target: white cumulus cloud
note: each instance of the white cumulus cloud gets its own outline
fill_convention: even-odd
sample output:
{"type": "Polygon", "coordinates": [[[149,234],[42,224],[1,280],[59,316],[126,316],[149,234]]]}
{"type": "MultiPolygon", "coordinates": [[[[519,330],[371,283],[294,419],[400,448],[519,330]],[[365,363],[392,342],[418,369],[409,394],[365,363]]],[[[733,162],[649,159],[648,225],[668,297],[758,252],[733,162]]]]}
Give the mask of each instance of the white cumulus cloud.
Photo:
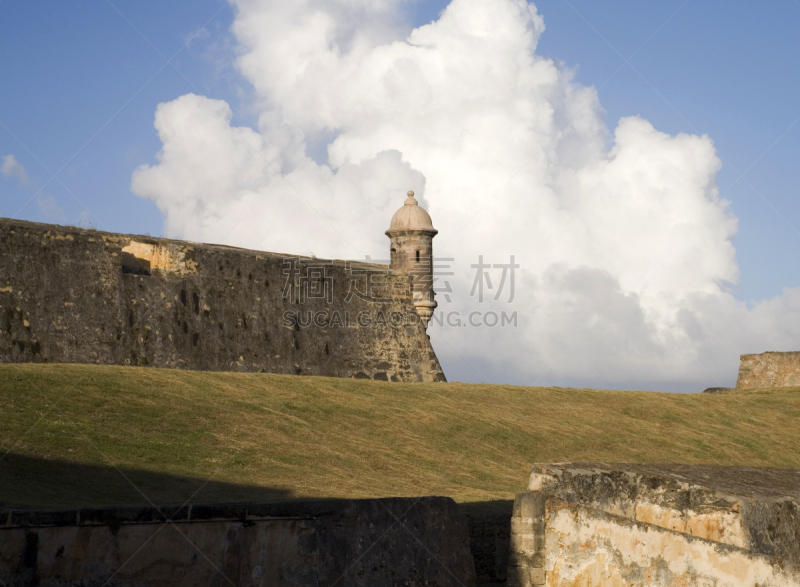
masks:
{"type": "Polygon", "coordinates": [[[238,0],[233,31],[240,45],[237,66],[256,89],[260,114],[257,129],[231,126],[232,113],[225,101],[189,94],[158,106],[154,123],[163,145],[156,165],[139,167],[131,178],[134,194],[153,200],[165,215],[165,231],[171,236],[323,257],[386,259],[389,242],[383,233],[408,188],[416,191],[440,232],[433,245],[449,272],[438,279],[440,309],[451,321],[431,326],[432,339],[450,378],[531,383],[700,388],[734,382],[739,353],[797,348],[800,338],[788,325],[800,319],[800,290],[749,306],[727,294],[727,285],[738,280],[738,267],[732,241],[738,223],[717,191],[716,175],[721,165],[710,137],[685,134],[667,135],[639,117],[623,118],[610,133],[596,90],[574,82],[572,70],[535,52],[545,21],[525,0],[461,0],[450,5],[436,22],[411,30],[403,28],[400,0],[238,0]],[[472,327],[468,321],[471,312],[517,315],[517,325],[472,327]],[[478,301],[474,266],[482,255],[492,288],[478,301]],[[509,273],[498,296],[503,270],[513,254],[516,264],[513,300],[509,273]],[[312,157],[319,144],[327,146],[327,157],[312,157]]]}
{"type": "Polygon", "coordinates": [[[28,181],[28,176],[24,167],[16,158],[13,154],[8,154],[2,158],[2,166],[0,166],[0,172],[7,177],[16,177],[20,182],[25,183],[28,181]]]}

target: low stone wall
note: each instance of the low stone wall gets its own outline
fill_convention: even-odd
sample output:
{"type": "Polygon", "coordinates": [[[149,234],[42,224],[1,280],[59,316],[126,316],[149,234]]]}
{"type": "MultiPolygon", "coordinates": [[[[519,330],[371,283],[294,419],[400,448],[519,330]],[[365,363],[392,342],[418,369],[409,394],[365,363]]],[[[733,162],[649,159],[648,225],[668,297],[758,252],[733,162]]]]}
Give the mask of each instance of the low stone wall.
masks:
{"type": "Polygon", "coordinates": [[[766,352],[761,354],[748,354],[740,356],[740,367],[736,385],[736,389],[742,389],[772,387],[785,387],[800,386],[800,352],[766,352]]]}
{"type": "Polygon", "coordinates": [[[0,586],[71,587],[94,585],[137,587],[210,586],[317,587],[321,586],[392,587],[397,585],[470,587],[475,584],[474,564],[469,549],[468,523],[450,498],[426,497],[370,500],[336,500],[316,502],[148,508],[87,509],[64,511],[0,511],[4,524],[0,526],[0,586]]]}
{"type": "Polygon", "coordinates": [[[116,364],[218,371],[222,370],[350,377],[400,381],[441,381],[445,377],[411,299],[409,275],[388,271],[388,266],[305,258],[212,245],[0,219],[0,362],[37,362],[116,364]]]}
{"type": "Polygon", "coordinates": [[[718,587],[800,585],[800,518],[797,507],[800,490],[800,471],[794,470],[676,465],[649,466],[588,463],[534,465],[528,492],[517,495],[511,525],[511,545],[508,586],[688,586],[714,585],[718,587]]]}

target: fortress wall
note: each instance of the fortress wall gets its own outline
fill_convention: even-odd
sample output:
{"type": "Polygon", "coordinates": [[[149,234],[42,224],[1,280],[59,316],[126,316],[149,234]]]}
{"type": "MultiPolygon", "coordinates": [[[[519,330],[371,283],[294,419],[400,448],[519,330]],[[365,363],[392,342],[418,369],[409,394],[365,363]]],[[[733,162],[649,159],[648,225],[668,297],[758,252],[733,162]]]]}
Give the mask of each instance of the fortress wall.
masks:
{"type": "Polygon", "coordinates": [[[65,511],[0,511],[0,584],[11,586],[72,587],[91,585],[153,587],[235,585],[262,587],[315,587],[325,585],[345,587],[391,587],[408,584],[464,587],[476,584],[466,522],[451,499],[440,497],[346,500],[182,507],[89,509],[65,511]]]}
{"type": "Polygon", "coordinates": [[[56,362],[136,365],[204,370],[224,370],[365,378],[400,381],[444,381],[444,375],[411,300],[408,275],[390,272],[386,266],[305,258],[219,246],[0,219],[0,362],[56,362]]]}
{"type": "Polygon", "coordinates": [[[585,587],[599,585],[611,587],[645,586],[652,587],[696,586],[737,587],[748,585],[763,587],[794,586],[800,584],[800,575],[781,566],[780,561],[714,542],[667,530],[658,526],[633,521],[596,510],[572,505],[556,500],[547,500],[542,515],[543,534],[541,538],[543,545],[542,567],[516,575],[509,573],[508,585],[585,587]]]}
{"type": "Polygon", "coordinates": [[[508,575],[508,587],[609,585],[614,586],[683,586],[800,585],[800,547],[798,541],[800,522],[797,513],[800,470],[678,465],[643,465],[588,463],[535,464],[527,492],[517,495],[511,525],[511,548],[508,575]]]}
{"type": "Polygon", "coordinates": [[[760,354],[749,354],[740,356],[740,367],[736,385],[738,389],[769,387],[783,387],[800,386],[800,352],[767,352],[760,354]]]}

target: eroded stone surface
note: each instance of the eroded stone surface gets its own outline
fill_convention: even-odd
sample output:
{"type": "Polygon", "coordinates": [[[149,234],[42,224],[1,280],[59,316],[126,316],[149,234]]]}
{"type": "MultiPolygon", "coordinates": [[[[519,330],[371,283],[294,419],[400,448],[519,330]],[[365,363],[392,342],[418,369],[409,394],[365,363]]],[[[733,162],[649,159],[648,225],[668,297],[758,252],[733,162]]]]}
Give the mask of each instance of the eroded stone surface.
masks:
{"type": "Polygon", "coordinates": [[[781,566],[779,561],[741,549],[667,530],[656,525],[637,522],[591,509],[567,504],[558,500],[549,500],[545,511],[546,557],[543,566],[543,585],[550,587],[568,587],[691,586],[739,587],[744,586],[778,587],[798,585],[798,574],[781,566]]]}
{"type": "Polygon", "coordinates": [[[740,368],[736,385],[736,389],[743,389],[773,387],[793,387],[800,386],[800,352],[766,352],[761,354],[748,354],[740,356],[740,368]]]}
{"type": "Polygon", "coordinates": [[[408,275],[389,271],[387,266],[304,258],[233,248],[0,219],[0,362],[59,362],[134,365],[205,370],[222,370],[350,377],[400,381],[444,381],[444,375],[412,302],[408,275]]]}
{"type": "Polygon", "coordinates": [[[800,471],[788,469],[683,465],[644,465],[587,463],[535,464],[531,475],[528,492],[517,496],[512,524],[509,585],[541,585],[800,585],[796,570],[800,565],[800,516],[796,513],[800,490],[800,471]]]}

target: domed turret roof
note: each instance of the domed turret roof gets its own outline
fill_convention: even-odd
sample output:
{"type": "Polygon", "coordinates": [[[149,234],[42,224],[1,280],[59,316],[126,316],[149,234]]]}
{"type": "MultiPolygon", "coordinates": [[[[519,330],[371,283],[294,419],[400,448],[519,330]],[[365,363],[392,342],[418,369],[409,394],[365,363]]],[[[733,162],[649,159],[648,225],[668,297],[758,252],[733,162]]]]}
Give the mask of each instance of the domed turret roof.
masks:
{"type": "Polygon", "coordinates": [[[391,224],[387,234],[398,231],[415,230],[422,230],[432,232],[435,234],[439,232],[433,227],[431,217],[423,208],[419,206],[413,191],[409,191],[404,206],[399,209],[393,216],[391,220],[391,224]]]}

